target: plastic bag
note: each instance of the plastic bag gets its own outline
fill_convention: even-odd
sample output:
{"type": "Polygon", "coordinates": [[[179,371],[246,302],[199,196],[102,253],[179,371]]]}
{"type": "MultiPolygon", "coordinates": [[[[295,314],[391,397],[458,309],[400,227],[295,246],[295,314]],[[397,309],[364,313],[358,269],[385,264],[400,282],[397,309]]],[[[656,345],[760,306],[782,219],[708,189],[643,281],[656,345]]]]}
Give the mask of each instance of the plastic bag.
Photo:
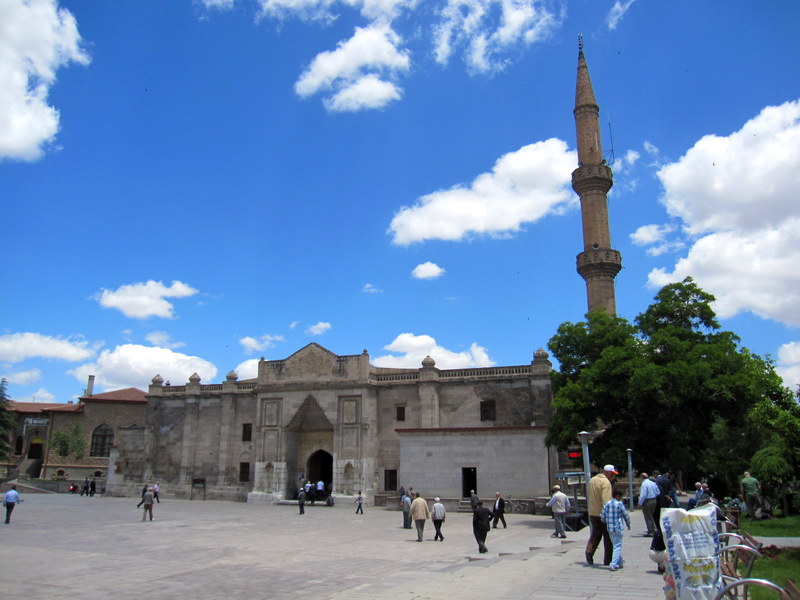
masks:
{"type": "Polygon", "coordinates": [[[702,600],[714,598],[722,586],[719,558],[720,547],[716,521],[716,505],[711,504],[688,511],[682,509],[661,509],[661,522],[668,562],[667,573],[671,578],[672,590],[665,589],[666,596],[678,600],[702,600]]]}

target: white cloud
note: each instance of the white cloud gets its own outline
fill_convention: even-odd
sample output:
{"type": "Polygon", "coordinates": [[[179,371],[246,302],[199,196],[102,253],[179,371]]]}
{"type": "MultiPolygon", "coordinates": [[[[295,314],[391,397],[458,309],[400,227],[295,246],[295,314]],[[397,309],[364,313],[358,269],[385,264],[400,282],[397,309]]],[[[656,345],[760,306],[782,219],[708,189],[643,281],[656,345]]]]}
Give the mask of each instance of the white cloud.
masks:
{"type": "Polygon", "coordinates": [[[193,373],[197,373],[204,383],[210,383],[217,376],[217,367],[204,359],[176,352],[169,349],[131,344],[118,345],[114,350],[103,350],[95,362],[84,364],[66,372],[84,384],[89,375],[96,375],[95,383],[106,390],[133,387],[146,390],[155,374],[160,374],[165,381],[169,381],[174,385],[184,385],[193,373]]]}
{"type": "Polygon", "coordinates": [[[673,233],[676,229],[675,225],[667,224],[662,225],[654,224],[640,226],[634,233],[630,234],[630,238],[634,245],[641,246],[650,246],[646,251],[649,256],[658,256],[668,252],[679,250],[686,245],[681,239],[668,239],[668,235],[673,233]]]}
{"type": "Polygon", "coordinates": [[[239,380],[250,379],[256,378],[258,374],[258,364],[260,359],[249,359],[236,366],[235,371],[237,374],[239,380]]]}
{"type": "Polygon", "coordinates": [[[50,88],[56,83],[56,71],[72,62],[87,65],[90,59],[81,47],[81,39],[75,19],[67,9],[59,9],[57,0],[3,0],[0,4],[0,88],[0,158],[31,161],[40,158],[48,145],[52,144],[59,129],[59,111],[48,103],[50,88]]]}
{"type": "Polygon", "coordinates": [[[357,27],[353,36],[348,41],[340,42],[336,50],[319,53],[295,84],[295,91],[302,97],[307,97],[322,91],[333,90],[333,94],[325,100],[326,108],[335,111],[351,111],[366,108],[379,108],[400,97],[400,90],[391,82],[381,78],[379,74],[390,78],[403,71],[408,70],[410,63],[409,55],[398,48],[403,40],[386,24],[372,24],[363,28],[357,27]]]}
{"type": "Polygon", "coordinates": [[[126,317],[144,319],[151,317],[173,318],[174,306],[164,298],[178,298],[189,297],[199,292],[190,286],[179,281],[173,281],[170,286],[166,286],[160,281],[149,280],[145,282],[124,285],[113,291],[105,289],[100,293],[93,296],[103,307],[119,309],[126,317]]]}
{"type": "Polygon", "coordinates": [[[606,19],[607,25],[610,30],[615,30],[620,22],[635,0],[616,0],[609,12],[606,19]]]}
{"type": "Polygon", "coordinates": [[[37,368],[33,368],[25,371],[11,372],[4,373],[1,377],[6,379],[10,383],[20,385],[29,385],[40,380],[42,375],[41,371],[37,368]]]}
{"type": "Polygon", "coordinates": [[[432,262],[428,261],[427,262],[417,265],[413,270],[411,274],[413,278],[420,279],[435,279],[441,276],[445,273],[445,269],[432,262]]]}
{"type": "Polygon", "coordinates": [[[289,326],[289,329],[294,329],[299,325],[300,321],[294,320],[296,321],[292,321],[289,326]]]}
{"type": "Polygon", "coordinates": [[[39,388],[36,392],[28,396],[16,397],[13,399],[18,402],[27,402],[50,403],[56,403],[56,396],[50,392],[45,388],[39,388]]]}
{"type": "Polygon", "coordinates": [[[321,335],[323,334],[332,328],[331,324],[327,322],[319,322],[307,328],[305,332],[310,335],[321,335]]]}
{"type": "Polygon", "coordinates": [[[795,341],[783,345],[779,348],[776,369],[783,379],[786,386],[796,392],[800,383],[800,342],[795,341]]]}
{"type": "Polygon", "coordinates": [[[546,2],[539,0],[449,0],[439,14],[440,19],[434,26],[434,55],[437,62],[445,65],[458,48],[463,48],[466,63],[469,70],[477,73],[495,72],[503,69],[508,62],[507,55],[509,51],[521,45],[527,45],[548,39],[561,24],[562,15],[557,15],[549,10],[546,2]]]}
{"type": "Polygon", "coordinates": [[[173,349],[179,348],[185,346],[185,342],[172,342],[169,333],[162,331],[149,332],[145,337],[146,340],[155,346],[173,349]]]}
{"type": "Polygon", "coordinates": [[[41,358],[51,358],[74,362],[87,359],[94,355],[97,349],[98,344],[90,345],[88,341],[78,338],[64,338],[48,336],[37,333],[27,332],[0,335],[0,360],[13,363],[36,357],[41,358]]]}
{"type": "Polygon", "coordinates": [[[388,351],[402,354],[398,356],[390,354],[377,357],[371,361],[375,366],[399,368],[419,368],[424,358],[429,355],[435,360],[437,368],[446,369],[481,367],[486,367],[494,365],[485,348],[473,342],[468,350],[461,352],[450,351],[438,345],[434,337],[427,335],[416,335],[412,333],[402,333],[396,337],[394,341],[383,348],[388,351]]]}
{"type": "Polygon", "coordinates": [[[576,153],[568,149],[564,141],[553,138],[525,146],[516,151],[504,155],[497,160],[491,172],[481,174],[467,187],[458,186],[423,196],[414,206],[401,208],[394,217],[389,228],[395,244],[404,245],[431,239],[459,240],[471,234],[495,236],[505,236],[520,230],[523,223],[536,221],[549,214],[561,213],[578,202],[570,187],[570,174],[577,163],[576,153]]]}
{"type": "Polygon", "coordinates": [[[371,283],[367,283],[363,286],[362,291],[366,293],[382,293],[382,290],[373,284],[371,283]]]}
{"type": "Polygon", "coordinates": [[[800,326],[800,271],[796,267],[800,262],[800,205],[794,200],[800,185],[800,100],[764,109],[738,131],[726,137],[704,136],[678,161],[664,166],[657,172],[665,191],[662,200],[669,214],[682,221],[684,230],[695,238],[686,256],[679,259],[670,273],[667,268],[653,269],[648,278],[650,286],[659,286],[691,276],[705,289],[717,297],[715,307],[721,317],[729,317],[744,311],[791,325],[800,326]]]}
{"type": "Polygon", "coordinates": [[[286,341],[284,336],[280,335],[275,335],[265,334],[256,338],[249,336],[240,339],[239,342],[243,347],[247,353],[250,353],[264,350],[275,346],[275,342],[281,342],[286,341]]]}

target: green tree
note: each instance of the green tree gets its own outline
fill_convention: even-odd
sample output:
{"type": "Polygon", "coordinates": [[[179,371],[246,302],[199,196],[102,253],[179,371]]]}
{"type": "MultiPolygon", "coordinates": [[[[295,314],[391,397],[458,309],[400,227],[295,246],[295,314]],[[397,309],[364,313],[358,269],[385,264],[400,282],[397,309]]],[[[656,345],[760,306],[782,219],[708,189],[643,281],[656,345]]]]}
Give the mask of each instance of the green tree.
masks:
{"type": "Polygon", "coordinates": [[[15,422],[15,418],[8,409],[9,398],[7,394],[7,380],[3,377],[0,381],[0,457],[7,459],[10,453],[11,445],[10,436],[14,430],[15,422]]]}
{"type": "Polygon", "coordinates": [[[52,447],[59,456],[65,457],[71,454],[77,459],[83,459],[85,452],[85,442],[82,431],[79,424],[75,423],[62,430],[57,430],[52,433],[50,442],[52,447]]]}
{"type": "Polygon", "coordinates": [[[547,345],[561,367],[553,376],[553,415],[547,442],[562,449],[576,442],[576,433],[583,429],[604,431],[592,444],[593,462],[623,464],[627,448],[634,448],[636,463],[648,468],[667,467],[679,472],[717,472],[730,485],[735,485],[738,474],[745,470],[752,454],[760,448],[758,436],[753,436],[750,411],[759,401],[770,407],[786,399],[786,391],[770,362],[748,352],[733,333],[722,331],[711,307],[714,297],[700,289],[690,277],[682,282],[668,285],[658,292],[652,305],[635,319],[635,325],[600,312],[588,313],[586,323],[563,324],[547,345]]]}

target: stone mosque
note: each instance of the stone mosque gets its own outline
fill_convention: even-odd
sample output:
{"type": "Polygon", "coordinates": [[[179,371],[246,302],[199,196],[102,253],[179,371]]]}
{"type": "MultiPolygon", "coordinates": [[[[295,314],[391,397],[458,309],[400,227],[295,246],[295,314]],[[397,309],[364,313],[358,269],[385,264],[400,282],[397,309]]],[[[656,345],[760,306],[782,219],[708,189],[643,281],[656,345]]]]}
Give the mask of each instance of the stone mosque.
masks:
{"type": "MultiPolygon", "coordinates": [[[[156,374],[148,390],[145,425],[120,428],[110,459],[106,492],[115,495],[138,495],[143,481],[159,481],[171,496],[272,502],[294,498],[302,480],[322,481],[334,496],[351,496],[362,490],[370,503],[381,504],[402,486],[453,501],[466,497],[473,488],[481,497],[491,497],[497,489],[507,496],[530,498],[547,494],[559,465],[556,450],[545,446],[551,404],[550,363],[547,352],[539,348],[527,364],[486,368],[438,369],[434,358],[427,356],[418,369],[379,368],[371,364],[369,354],[338,355],[313,342],[282,360],[260,360],[256,379],[240,380],[232,370],[221,384],[204,385],[196,374],[184,385],[171,385],[156,374]]],[[[580,40],[579,45],[575,109],[579,164],[572,174],[572,187],[580,197],[584,248],[577,256],[577,270],[586,282],[588,310],[599,308],[616,313],[614,280],[621,267],[620,252],[611,248],[607,199],[613,180],[600,143],[599,111],[580,40]]]]}

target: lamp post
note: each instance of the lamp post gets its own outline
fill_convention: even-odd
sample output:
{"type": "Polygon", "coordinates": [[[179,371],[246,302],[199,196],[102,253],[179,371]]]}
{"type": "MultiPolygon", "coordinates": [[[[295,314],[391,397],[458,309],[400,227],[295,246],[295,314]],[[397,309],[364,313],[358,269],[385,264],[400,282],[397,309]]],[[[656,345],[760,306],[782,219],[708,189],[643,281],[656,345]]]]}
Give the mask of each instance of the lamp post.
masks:
{"type": "Polygon", "coordinates": [[[633,481],[632,458],[632,449],[628,447],[627,451],[628,469],[628,476],[629,484],[628,482],[629,492],[629,511],[634,511],[633,496],[633,481]]]}
{"type": "Polygon", "coordinates": [[[582,448],[582,452],[585,484],[585,496],[587,504],[587,509],[588,511],[589,490],[590,468],[590,463],[588,445],[589,439],[591,434],[585,430],[578,433],[582,448]]]}

